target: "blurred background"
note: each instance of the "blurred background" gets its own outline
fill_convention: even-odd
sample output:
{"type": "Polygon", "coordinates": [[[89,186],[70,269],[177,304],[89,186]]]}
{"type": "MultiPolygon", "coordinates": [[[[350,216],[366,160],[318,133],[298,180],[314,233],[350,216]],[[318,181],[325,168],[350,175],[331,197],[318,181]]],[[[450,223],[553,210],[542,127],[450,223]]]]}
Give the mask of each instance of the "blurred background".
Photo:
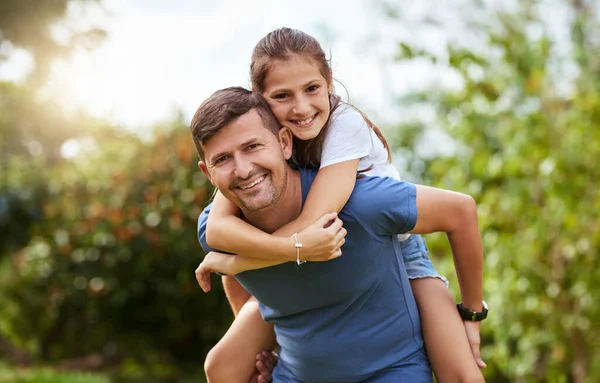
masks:
{"type": "MultiPolygon", "coordinates": [[[[394,149],[394,162],[406,180],[466,192],[476,197],[485,249],[485,296],[491,312],[482,329],[487,382],[600,382],[600,271],[598,259],[600,249],[600,0],[467,0],[406,2],[378,0],[282,1],[0,0],[0,382],[203,382],[203,358],[233,320],[217,278],[212,292],[204,295],[194,279],[194,269],[204,257],[195,235],[197,217],[213,191],[199,169],[187,126],[196,107],[216,89],[234,85],[248,86],[250,54],[256,42],[272,29],[285,26],[301,29],[318,38],[331,57],[337,92],[363,110],[384,132],[394,149]]],[[[426,236],[436,266],[451,280],[452,293],[459,299],[450,250],[444,235],[426,236]]]]}

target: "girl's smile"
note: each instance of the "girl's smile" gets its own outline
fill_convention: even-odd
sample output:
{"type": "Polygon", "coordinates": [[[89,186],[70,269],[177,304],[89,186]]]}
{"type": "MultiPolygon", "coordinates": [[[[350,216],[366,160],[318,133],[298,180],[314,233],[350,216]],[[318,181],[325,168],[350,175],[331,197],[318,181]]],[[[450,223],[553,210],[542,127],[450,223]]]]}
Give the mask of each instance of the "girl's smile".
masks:
{"type": "Polygon", "coordinates": [[[314,138],[321,132],[327,121],[330,113],[329,92],[331,86],[321,73],[318,67],[314,61],[296,56],[292,56],[289,60],[278,60],[273,63],[265,78],[263,95],[267,100],[280,124],[289,128],[294,136],[302,140],[309,140],[314,138]]]}

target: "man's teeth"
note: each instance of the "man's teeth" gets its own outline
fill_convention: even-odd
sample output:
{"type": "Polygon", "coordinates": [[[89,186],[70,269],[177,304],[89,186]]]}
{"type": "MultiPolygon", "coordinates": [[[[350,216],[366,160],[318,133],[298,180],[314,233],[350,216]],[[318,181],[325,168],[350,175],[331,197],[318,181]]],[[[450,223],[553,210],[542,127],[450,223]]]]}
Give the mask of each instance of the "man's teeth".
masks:
{"type": "Polygon", "coordinates": [[[299,125],[306,125],[312,122],[316,115],[314,115],[305,120],[295,122],[299,125]]]}
{"type": "Polygon", "coordinates": [[[248,189],[256,185],[261,182],[265,179],[265,176],[262,176],[250,184],[249,185],[239,186],[239,188],[244,190],[247,189],[248,189]]]}

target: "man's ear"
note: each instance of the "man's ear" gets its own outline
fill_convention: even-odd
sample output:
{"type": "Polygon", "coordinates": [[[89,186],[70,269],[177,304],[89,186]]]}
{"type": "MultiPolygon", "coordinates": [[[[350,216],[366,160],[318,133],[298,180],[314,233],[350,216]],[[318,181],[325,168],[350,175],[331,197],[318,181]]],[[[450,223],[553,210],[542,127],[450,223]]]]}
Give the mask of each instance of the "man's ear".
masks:
{"type": "MultiPolygon", "coordinates": [[[[212,185],[212,181],[211,176],[205,163],[203,162],[205,161],[200,160],[198,163],[198,165],[200,169],[211,183],[212,185]]],[[[214,187],[214,184],[213,185],[214,187]]]]}
{"type": "Polygon", "coordinates": [[[290,159],[292,154],[293,148],[293,136],[289,128],[283,126],[279,131],[279,140],[281,145],[282,151],[286,160],[290,159]]]}

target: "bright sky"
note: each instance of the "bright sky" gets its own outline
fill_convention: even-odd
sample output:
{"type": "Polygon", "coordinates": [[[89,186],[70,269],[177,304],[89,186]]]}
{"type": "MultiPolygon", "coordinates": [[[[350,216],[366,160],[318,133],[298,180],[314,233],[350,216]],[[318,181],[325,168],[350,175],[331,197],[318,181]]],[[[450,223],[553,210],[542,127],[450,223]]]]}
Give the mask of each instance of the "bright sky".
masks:
{"type": "MultiPolygon", "coordinates": [[[[349,89],[350,101],[361,107],[377,124],[397,120],[400,111],[392,98],[403,92],[427,83],[452,83],[452,78],[423,64],[397,65],[391,60],[399,37],[408,38],[438,50],[443,49],[444,36],[430,28],[419,28],[408,23],[421,19],[425,13],[450,20],[438,1],[406,2],[403,8],[402,22],[388,22],[378,1],[360,0],[305,0],[301,1],[243,0],[162,1],[158,0],[104,0],[103,4],[108,13],[92,12],[88,16],[108,32],[108,38],[93,52],[76,52],[71,60],[56,64],[48,86],[45,92],[59,99],[67,111],[82,107],[94,114],[136,130],[146,128],[153,123],[171,119],[177,107],[183,111],[186,119],[190,118],[199,104],[215,90],[232,85],[248,86],[250,55],[255,44],[271,30],[284,26],[300,29],[316,37],[327,51],[332,52],[333,75],[349,89]]],[[[18,78],[27,68],[27,55],[18,53],[3,68],[0,77],[18,78]]],[[[339,85],[338,93],[345,94],[339,85]]]]}

